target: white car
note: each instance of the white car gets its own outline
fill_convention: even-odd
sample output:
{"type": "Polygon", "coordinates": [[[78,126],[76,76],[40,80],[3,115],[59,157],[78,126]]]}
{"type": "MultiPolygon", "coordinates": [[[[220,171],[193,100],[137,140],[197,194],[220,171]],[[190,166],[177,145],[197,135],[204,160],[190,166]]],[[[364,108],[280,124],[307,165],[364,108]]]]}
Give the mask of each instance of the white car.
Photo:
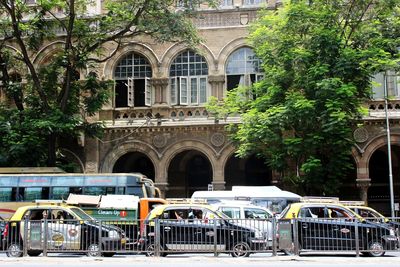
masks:
{"type": "Polygon", "coordinates": [[[266,234],[268,241],[268,245],[272,247],[273,233],[273,213],[267,209],[262,207],[253,205],[249,202],[237,201],[231,201],[227,202],[220,202],[212,204],[214,208],[228,216],[230,218],[238,222],[254,229],[258,229],[266,234]]]}

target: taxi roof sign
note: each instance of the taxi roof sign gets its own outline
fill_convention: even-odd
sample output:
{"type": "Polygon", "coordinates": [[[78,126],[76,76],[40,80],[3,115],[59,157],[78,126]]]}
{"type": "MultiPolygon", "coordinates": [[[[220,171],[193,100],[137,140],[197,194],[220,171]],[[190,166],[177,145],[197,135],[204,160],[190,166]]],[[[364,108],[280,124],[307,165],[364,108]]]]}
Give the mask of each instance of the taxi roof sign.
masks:
{"type": "Polygon", "coordinates": [[[300,199],[301,202],[312,203],[340,203],[339,198],[335,197],[329,197],[311,196],[305,196],[300,199]]]}

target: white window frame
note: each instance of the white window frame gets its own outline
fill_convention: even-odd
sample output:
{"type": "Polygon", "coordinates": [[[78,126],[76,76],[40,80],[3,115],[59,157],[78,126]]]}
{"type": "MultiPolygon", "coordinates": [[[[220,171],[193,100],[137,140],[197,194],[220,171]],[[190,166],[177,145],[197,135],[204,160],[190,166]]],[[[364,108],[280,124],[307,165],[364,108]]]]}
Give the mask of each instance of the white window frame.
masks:
{"type": "Polygon", "coordinates": [[[180,76],[179,79],[179,90],[180,94],[179,97],[180,101],[180,105],[188,105],[188,103],[190,98],[190,94],[189,87],[190,89],[189,81],[189,77],[184,77],[180,76]],[[184,84],[183,80],[184,82],[185,80],[185,87],[183,86],[184,84]]]}
{"type": "Polygon", "coordinates": [[[172,106],[176,105],[189,106],[196,106],[201,105],[206,103],[209,95],[208,79],[206,75],[200,76],[178,76],[170,78],[170,105],[172,106]],[[192,101],[192,88],[193,80],[195,80],[196,86],[196,97],[192,101]],[[186,87],[182,86],[186,83],[186,87]],[[206,87],[202,88],[202,86],[203,85],[206,87]],[[179,89],[179,95],[177,94],[179,89]]]}

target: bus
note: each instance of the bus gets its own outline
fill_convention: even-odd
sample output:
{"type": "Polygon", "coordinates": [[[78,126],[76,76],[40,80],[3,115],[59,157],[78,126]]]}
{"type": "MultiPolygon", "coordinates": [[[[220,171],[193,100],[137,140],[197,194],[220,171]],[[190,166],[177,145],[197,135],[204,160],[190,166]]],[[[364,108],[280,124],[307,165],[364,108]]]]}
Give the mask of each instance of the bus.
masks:
{"type": "Polygon", "coordinates": [[[282,190],[275,186],[233,186],[231,191],[195,191],[191,198],[194,199],[202,199],[206,201],[211,204],[219,202],[238,200],[242,200],[248,201],[252,204],[258,206],[264,207],[277,214],[281,212],[288,205],[295,202],[300,202],[301,196],[291,192],[282,190]]]}
{"type": "Polygon", "coordinates": [[[101,195],[113,194],[126,195],[134,195],[140,198],[149,198],[160,197],[160,190],[155,186],[153,181],[142,174],[138,173],[83,174],[81,173],[53,173],[51,174],[45,173],[23,174],[0,174],[0,216],[7,220],[19,206],[26,205],[27,201],[31,203],[36,200],[66,200],[70,194],[101,195]]]}

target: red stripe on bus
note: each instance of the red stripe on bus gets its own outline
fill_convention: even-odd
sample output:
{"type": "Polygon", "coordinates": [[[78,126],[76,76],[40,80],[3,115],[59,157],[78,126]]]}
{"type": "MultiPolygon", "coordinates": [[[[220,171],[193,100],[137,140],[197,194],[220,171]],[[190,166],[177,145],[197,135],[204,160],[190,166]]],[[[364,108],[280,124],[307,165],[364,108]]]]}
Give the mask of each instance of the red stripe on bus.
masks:
{"type": "Polygon", "coordinates": [[[15,212],[15,210],[7,209],[0,209],[0,212],[15,212]]]}

